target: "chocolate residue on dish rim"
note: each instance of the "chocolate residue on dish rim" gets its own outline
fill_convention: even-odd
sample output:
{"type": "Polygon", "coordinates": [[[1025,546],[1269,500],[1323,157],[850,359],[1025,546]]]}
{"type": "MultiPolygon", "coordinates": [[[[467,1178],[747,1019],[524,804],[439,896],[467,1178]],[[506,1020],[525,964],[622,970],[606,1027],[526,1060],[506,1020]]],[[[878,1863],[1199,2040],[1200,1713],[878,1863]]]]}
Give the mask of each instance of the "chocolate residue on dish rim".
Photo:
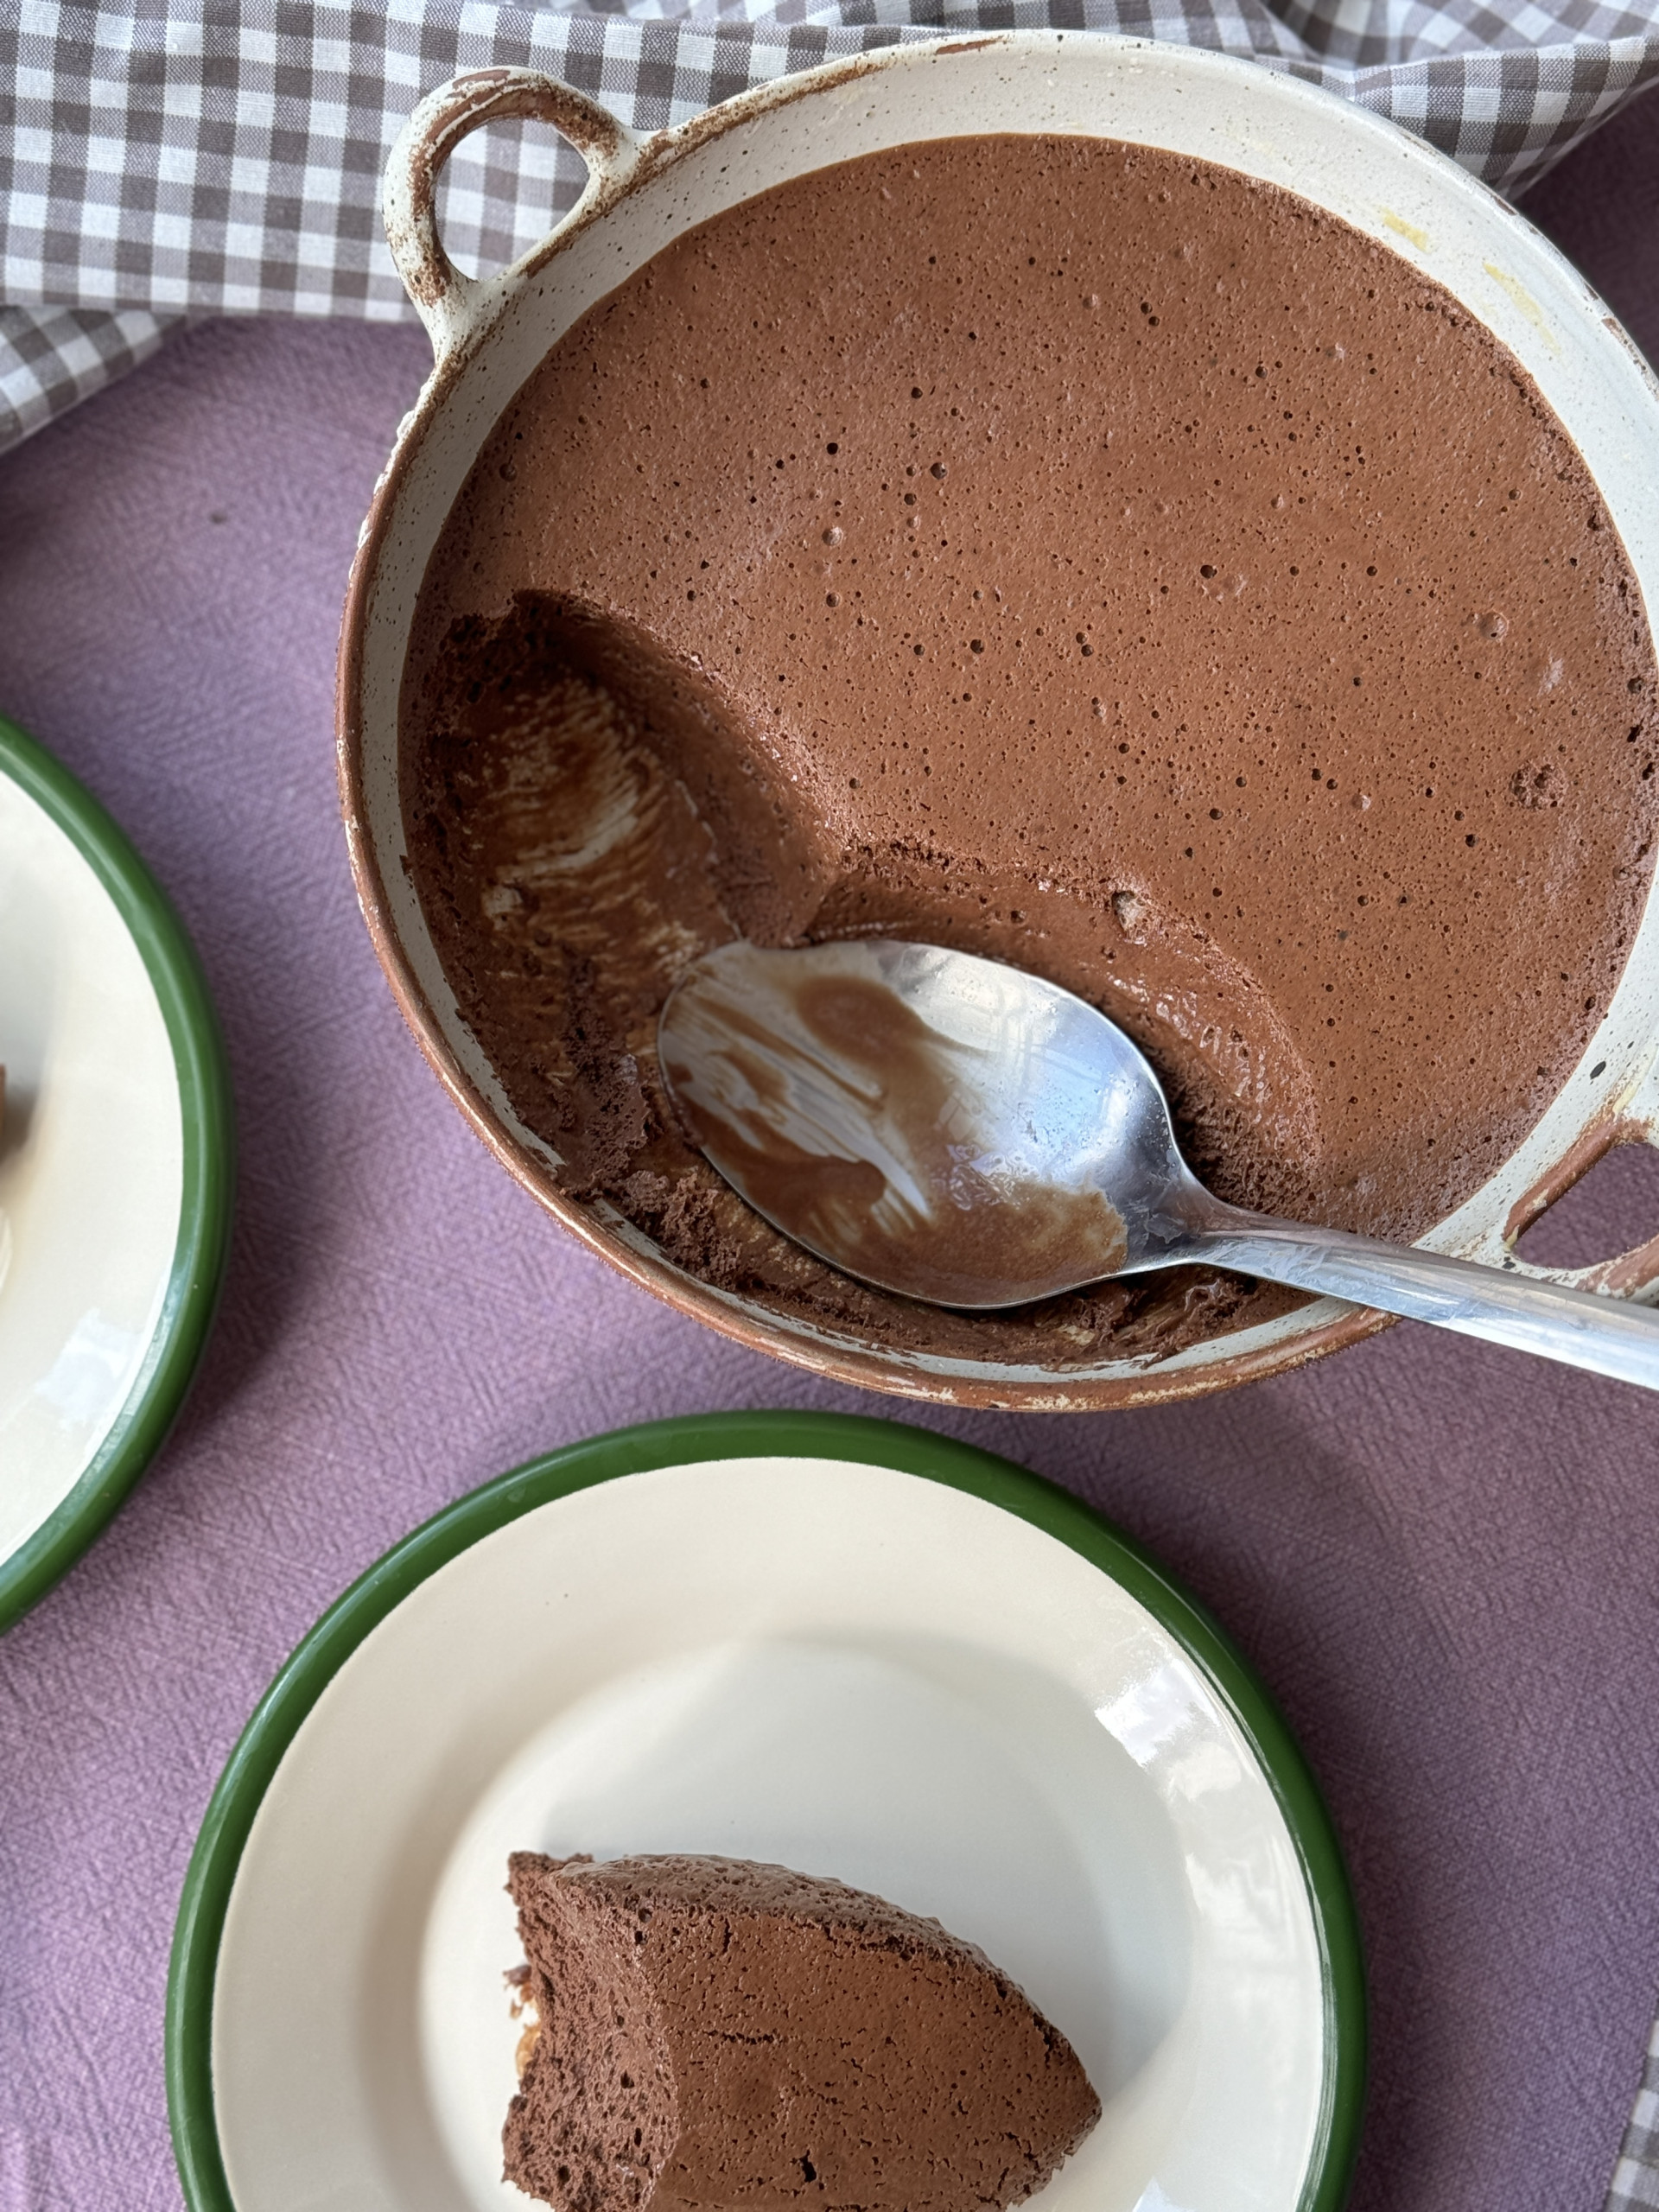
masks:
{"type": "Polygon", "coordinates": [[[1462,1202],[1525,1136],[1593,1033],[1623,967],[1651,872],[1656,807],[1653,651],[1633,575],[1581,460],[1532,384],[1483,326],[1397,256],[1291,195],[1205,164],[1093,140],[982,138],[900,148],[782,186],[681,237],[567,333],[501,419],[444,530],[423,588],[403,694],[410,864],[456,997],[523,1119],[564,1157],[567,1189],[619,1208],[689,1273],[861,1344],[1065,1370],[1160,1353],[1300,1301],[1190,1269],[996,1317],[951,1315],[866,1291],[770,1230],[712,1173],[674,1123],[652,1054],[656,1010],[696,955],[738,934],[773,945],[876,932],[930,940],[1007,960],[1077,991],[1126,1027],[1163,1077],[1194,1171],[1233,1201],[1407,1240],[1462,1202]]]}

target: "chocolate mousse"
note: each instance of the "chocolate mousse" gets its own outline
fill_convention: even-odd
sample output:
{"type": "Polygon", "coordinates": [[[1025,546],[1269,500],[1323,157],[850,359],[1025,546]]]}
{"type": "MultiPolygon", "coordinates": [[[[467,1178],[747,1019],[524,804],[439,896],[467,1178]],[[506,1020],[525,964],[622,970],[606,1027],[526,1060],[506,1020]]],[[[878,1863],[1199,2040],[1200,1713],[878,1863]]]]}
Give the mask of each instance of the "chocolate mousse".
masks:
{"type": "Polygon", "coordinates": [[[931,142],[854,161],[760,194],[674,240],[561,339],[492,433],[438,542],[418,603],[401,707],[410,865],[455,996],[523,1121],[555,1150],[567,1189],[626,1216],[687,1271],[861,1344],[1064,1369],[1160,1351],[1281,1309],[1294,1294],[1185,1269],[988,1317],[936,1312],[855,1284],[779,1236],[720,1181],[674,1120],[652,1055],[657,1012],[690,959],[736,935],[773,946],[883,932],[990,954],[1076,990],[1128,1029],[1162,1077],[1192,1166],[1221,1196],[1271,1211],[1410,1240],[1484,1182],[1542,1114],[1603,1017],[1647,894],[1655,838],[1656,658],[1633,572],[1580,456],[1528,376],[1479,321],[1401,257],[1294,196],[1213,165],[1103,140],[1001,137],[931,142]]]}
{"type": "Polygon", "coordinates": [[[999,2212],[1039,2190],[1094,2127],[1101,2105],[1069,2043],[976,1948],[874,1896],[774,1866],[718,1857],[639,1856],[606,1862],[514,1853],[508,1879],[529,1965],[528,1995],[539,2022],[503,2133],[505,2178],[564,2212],[645,2212],[645,2206],[858,2207],[861,2212],[999,2212]]]}

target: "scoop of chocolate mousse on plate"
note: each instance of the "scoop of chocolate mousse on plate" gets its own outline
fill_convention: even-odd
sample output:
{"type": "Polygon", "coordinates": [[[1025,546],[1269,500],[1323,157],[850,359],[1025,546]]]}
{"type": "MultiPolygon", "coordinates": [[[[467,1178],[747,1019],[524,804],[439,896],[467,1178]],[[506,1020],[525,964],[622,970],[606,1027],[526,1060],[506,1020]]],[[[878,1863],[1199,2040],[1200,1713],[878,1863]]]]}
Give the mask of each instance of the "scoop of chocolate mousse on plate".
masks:
{"type": "Polygon", "coordinates": [[[505,2178],[563,2212],[645,2212],[645,2207],[859,2206],[865,2212],[1002,2212],[1039,2190],[1096,2125],[1102,2105],[1071,2044],[976,1947],[871,1894],[771,1865],[715,1856],[635,1856],[607,1862],[514,1853],[508,1879],[529,1965],[519,2000],[534,2024],[520,2043],[521,2079],[503,2132],[505,2178]]]}

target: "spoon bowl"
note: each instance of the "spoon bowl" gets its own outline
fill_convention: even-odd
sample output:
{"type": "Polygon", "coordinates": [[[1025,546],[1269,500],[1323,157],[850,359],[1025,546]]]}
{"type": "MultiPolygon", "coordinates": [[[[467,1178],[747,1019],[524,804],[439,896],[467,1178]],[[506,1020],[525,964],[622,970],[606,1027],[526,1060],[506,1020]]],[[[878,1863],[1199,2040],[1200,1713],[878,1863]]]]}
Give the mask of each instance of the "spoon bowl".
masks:
{"type": "Polygon", "coordinates": [[[1181,1157],[1155,1071],[1116,1023],[1070,992],[1004,964],[933,945],[868,938],[781,950],[734,941],[693,963],[658,1017],[658,1058],[674,1105],[711,1163],[773,1226],[847,1274],[905,1297],[966,1310],[1005,1309],[1082,1287],[1106,1277],[1195,1262],[1237,1270],[1430,1322],[1659,1389],[1659,1314],[1643,1307],[1438,1254],[1255,1213],[1224,1203],[1196,1179],[1181,1157]]]}
{"type": "Polygon", "coordinates": [[[1072,994],[1001,963],[931,945],[868,938],[782,951],[735,941],[700,959],[669,999],[659,1020],[658,1057],[677,1107],[715,1167],[775,1226],[834,1265],[890,1292],[969,1310],[1002,1309],[1071,1290],[1110,1274],[1166,1265],[1187,1211],[1206,1196],[1181,1161],[1161,1089],[1149,1065],[1122,1030],[1072,994]]]}

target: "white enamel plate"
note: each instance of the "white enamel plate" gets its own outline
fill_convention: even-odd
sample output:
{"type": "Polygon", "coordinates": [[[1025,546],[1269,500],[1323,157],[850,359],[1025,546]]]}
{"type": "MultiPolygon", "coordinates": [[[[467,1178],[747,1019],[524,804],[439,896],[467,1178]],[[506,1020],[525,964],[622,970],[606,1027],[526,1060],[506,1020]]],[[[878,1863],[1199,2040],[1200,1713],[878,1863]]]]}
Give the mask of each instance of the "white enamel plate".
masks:
{"type": "Polygon", "coordinates": [[[195,956],[165,897],[114,823],[59,764],[15,726],[0,720],[0,1064],[7,1071],[0,1134],[0,1628],[31,1605],[92,1539],[152,1456],[182,1398],[212,1320],[229,1229],[232,1139],[228,1094],[217,1028],[195,956]]]}
{"type": "Polygon", "coordinates": [[[520,1956],[504,1882],[509,1850],[717,1853],[772,1860],[872,1890],[981,1945],[1071,2039],[1103,2101],[1099,2126],[1038,2200],[1047,2212],[1334,2212],[1352,2164],[1363,2071],[1363,1994],[1351,1899],[1328,1819],[1281,1720],[1218,1628],[1147,1559],[1075,1499],[1007,1463],[915,1428],[845,1418],[751,1414],[660,1423],[553,1455],[464,1498],[385,1557],[313,1630],[261,1702],[209,1808],[181,1905],[169,1993],[168,2083],[181,2171],[194,2212],[490,2212],[531,2202],[501,2180],[500,2127],[516,2080],[504,1972],[520,1956]]]}

